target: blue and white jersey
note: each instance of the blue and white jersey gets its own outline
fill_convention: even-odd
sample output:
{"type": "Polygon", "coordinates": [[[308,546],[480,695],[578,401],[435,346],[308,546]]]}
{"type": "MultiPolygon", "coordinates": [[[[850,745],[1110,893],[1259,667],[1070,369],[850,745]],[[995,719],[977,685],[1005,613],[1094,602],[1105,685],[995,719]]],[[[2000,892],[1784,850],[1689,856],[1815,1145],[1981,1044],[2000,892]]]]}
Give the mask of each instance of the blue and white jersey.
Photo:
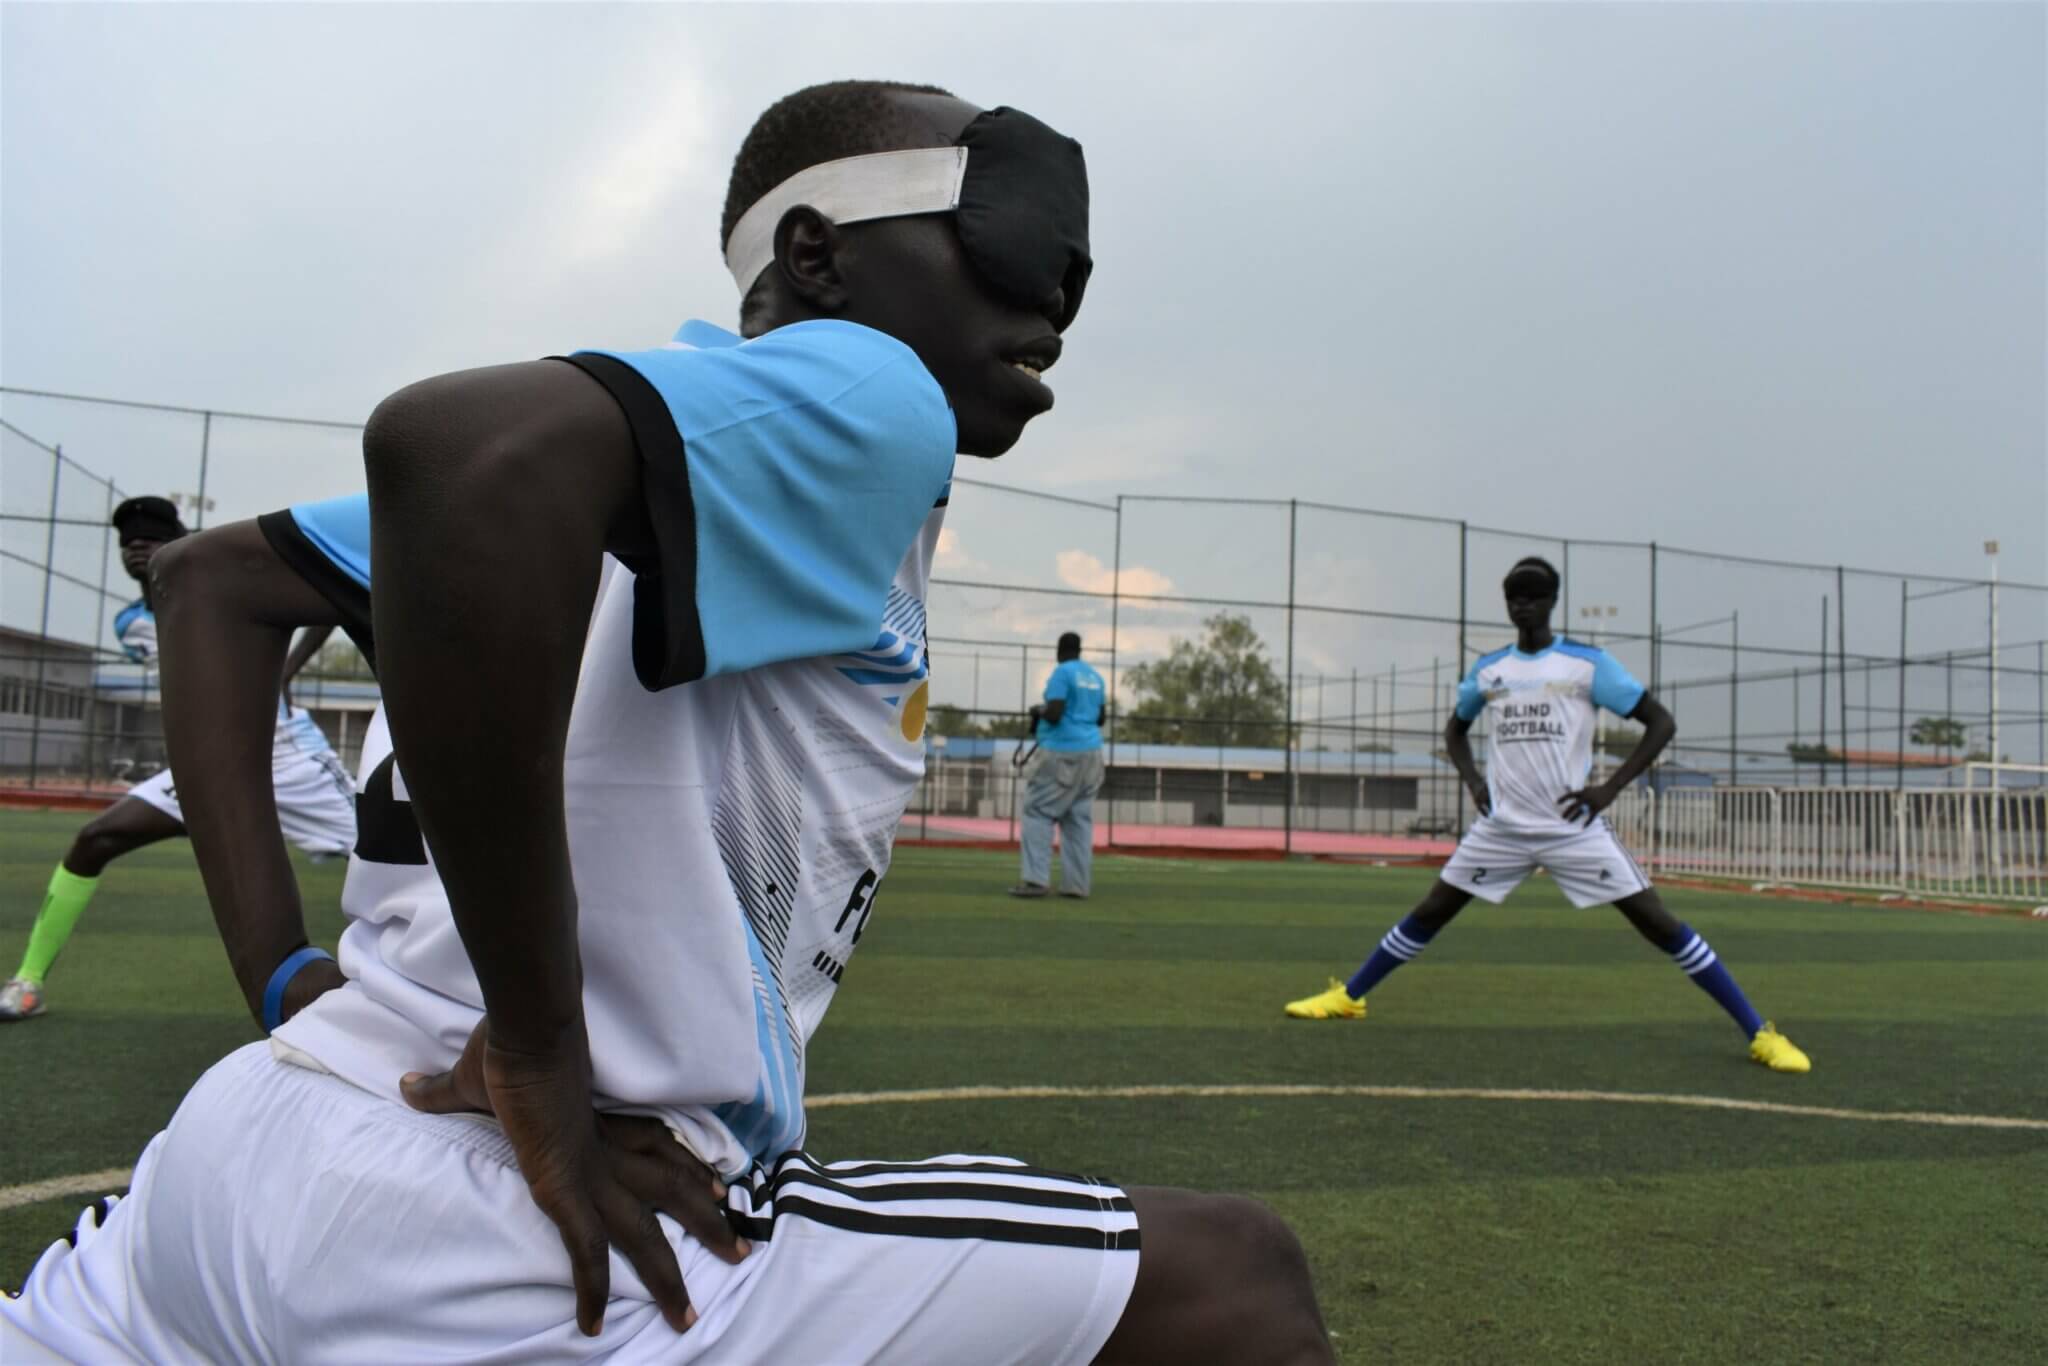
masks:
{"type": "MultiPolygon", "coordinates": [[[[601,1107],[660,1116],[706,1161],[729,1176],[803,1141],[806,1050],[873,912],[901,814],[923,773],[928,678],[924,604],[953,465],[955,430],[942,391],[907,347],[878,332],[843,323],[812,321],[747,340],[697,322],[659,351],[583,353],[568,359],[611,392],[632,425],[656,547],[630,564],[608,559],[595,604],[566,744],[565,789],[594,1085],[601,1107]]],[[[408,804],[402,772],[366,748],[357,851],[346,886],[340,959],[350,986],[325,996],[278,1031],[282,1042],[364,1088],[393,1096],[404,1072],[449,1068],[480,1017],[481,996],[408,804]]]]}
{"type": "Polygon", "coordinates": [[[126,656],[135,663],[154,664],[158,654],[157,632],[153,612],[144,598],[138,598],[118,611],[114,618],[113,629],[117,643],[126,656]]]}
{"type": "Polygon", "coordinates": [[[1080,751],[1102,748],[1099,724],[1106,695],[1105,685],[1100,673],[1077,658],[1060,663],[1048,679],[1043,695],[1046,702],[1062,701],[1065,705],[1057,725],[1041,720],[1036,727],[1036,738],[1042,748],[1053,751],[1080,751]]]}
{"type": "Polygon", "coordinates": [[[1459,685],[1455,713],[1469,722],[1487,713],[1491,738],[1486,770],[1494,823],[1510,831],[1548,836],[1577,828],[1563,820],[1557,798],[1584,785],[1590,773],[1597,707],[1625,716],[1634,710],[1646,691],[1607,651],[1559,637],[1545,650],[1529,655],[1512,646],[1480,657],[1459,685]]]}

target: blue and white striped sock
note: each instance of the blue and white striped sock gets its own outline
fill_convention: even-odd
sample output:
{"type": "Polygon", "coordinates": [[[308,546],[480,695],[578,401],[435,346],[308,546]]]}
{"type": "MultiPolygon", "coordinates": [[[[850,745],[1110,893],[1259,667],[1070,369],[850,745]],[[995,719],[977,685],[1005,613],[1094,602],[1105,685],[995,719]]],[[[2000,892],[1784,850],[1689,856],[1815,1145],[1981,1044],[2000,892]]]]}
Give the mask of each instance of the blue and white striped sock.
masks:
{"type": "Polygon", "coordinates": [[[1708,943],[1689,926],[1681,924],[1676,944],[1671,950],[1674,962],[1724,1009],[1744,1032],[1745,1037],[1753,1037],[1765,1024],[1708,943]]]}
{"type": "Polygon", "coordinates": [[[1373,953],[1347,983],[1346,991],[1354,1000],[1361,999],[1388,974],[1402,964],[1413,960],[1433,938],[1435,932],[1419,926],[1416,916],[1412,914],[1389,930],[1373,953]]]}

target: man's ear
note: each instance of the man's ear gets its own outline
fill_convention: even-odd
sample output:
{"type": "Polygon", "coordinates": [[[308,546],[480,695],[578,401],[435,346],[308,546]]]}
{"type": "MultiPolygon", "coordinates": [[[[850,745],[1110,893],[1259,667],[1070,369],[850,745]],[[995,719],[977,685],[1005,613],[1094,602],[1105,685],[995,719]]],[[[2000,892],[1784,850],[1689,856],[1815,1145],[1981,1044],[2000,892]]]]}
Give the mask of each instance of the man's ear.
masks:
{"type": "Polygon", "coordinates": [[[846,306],[846,288],[839,269],[839,256],[844,239],[839,227],[809,205],[797,205],[788,210],[777,225],[774,241],[776,269],[792,293],[808,307],[821,313],[837,313],[846,306]]]}

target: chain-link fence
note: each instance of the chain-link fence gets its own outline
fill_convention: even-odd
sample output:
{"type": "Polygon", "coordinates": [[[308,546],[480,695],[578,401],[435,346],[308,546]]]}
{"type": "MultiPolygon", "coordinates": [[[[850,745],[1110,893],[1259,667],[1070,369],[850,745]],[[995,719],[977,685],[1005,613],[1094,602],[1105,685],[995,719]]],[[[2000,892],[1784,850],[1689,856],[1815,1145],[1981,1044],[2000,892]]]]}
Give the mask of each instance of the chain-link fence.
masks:
{"type": "MultiPolygon", "coordinates": [[[[1471,812],[1441,745],[1457,682],[1478,655],[1511,642],[1499,585],[1515,559],[1542,554],[1564,575],[1557,630],[1610,650],[1678,716],[1681,734],[1651,778],[1655,790],[1801,788],[1920,790],[1962,788],[1967,763],[2048,764],[2048,588],[1755,557],[1615,539],[1564,537],[1294,499],[1067,498],[994,483],[966,461],[956,479],[930,591],[930,772],[912,817],[930,838],[1001,839],[1013,836],[1019,778],[1009,762],[1052,667],[1056,637],[1071,629],[1110,684],[1107,786],[1097,805],[1097,826],[1113,844],[1192,843],[1388,855],[1447,847],[1471,812]]],[[[161,760],[150,675],[114,651],[109,621],[138,590],[123,574],[105,518],[119,497],[146,491],[174,497],[195,527],[360,488],[359,426],[5,391],[0,628],[0,780],[15,786],[103,785],[161,760]]],[[[337,740],[351,749],[376,698],[368,677],[314,667],[298,691],[337,740]]],[[[1604,717],[1596,764],[1611,766],[1633,746],[1635,727],[1604,717]]],[[[2026,787],[2040,779],[2015,766],[1999,782],[2026,787]]]]}

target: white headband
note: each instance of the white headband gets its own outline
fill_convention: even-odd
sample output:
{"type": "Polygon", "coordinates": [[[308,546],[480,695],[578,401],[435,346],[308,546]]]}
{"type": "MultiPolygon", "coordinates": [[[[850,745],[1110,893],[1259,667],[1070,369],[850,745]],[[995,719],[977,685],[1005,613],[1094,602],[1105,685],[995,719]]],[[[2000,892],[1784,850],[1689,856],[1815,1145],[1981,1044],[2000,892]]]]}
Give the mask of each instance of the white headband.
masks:
{"type": "Polygon", "coordinates": [[[968,148],[954,146],[874,153],[822,163],[796,173],[754,203],[739,219],[725,247],[726,263],[743,295],[774,259],[774,231],[786,212],[797,205],[809,205],[834,223],[847,224],[891,217],[957,210],[968,157],[968,148]]]}

